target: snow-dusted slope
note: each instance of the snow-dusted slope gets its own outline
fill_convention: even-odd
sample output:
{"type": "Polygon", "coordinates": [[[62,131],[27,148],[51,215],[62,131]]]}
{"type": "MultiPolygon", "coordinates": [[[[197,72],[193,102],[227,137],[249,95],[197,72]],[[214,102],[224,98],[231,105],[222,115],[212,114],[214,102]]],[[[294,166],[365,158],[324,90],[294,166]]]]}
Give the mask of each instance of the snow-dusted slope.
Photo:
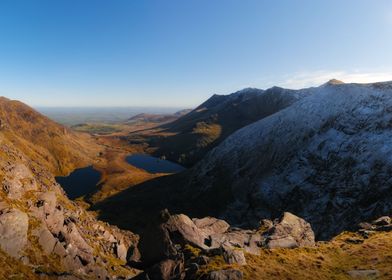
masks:
{"type": "Polygon", "coordinates": [[[307,95],[308,91],[297,91],[275,87],[267,90],[263,90],[252,88],[247,88],[228,95],[214,95],[195,109],[182,117],[170,123],[160,126],[164,131],[169,133],[169,137],[160,137],[151,141],[151,146],[157,146],[158,148],[156,155],[160,156],[164,155],[171,160],[178,161],[186,165],[192,165],[199,160],[208,152],[236,130],[265,117],[275,113],[291,105],[307,95]]]}
{"type": "Polygon", "coordinates": [[[361,221],[384,214],[390,214],[392,205],[392,83],[363,84],[350,84],[328,83],[318,88],[306,89],[310,95],[287,108],[241,129],[234,133],[208,154],[194,169],[190,187],[202,192],[209,188],[213,188],[222,177],[216,175],[223,170],[226,175],[234,200],[230,201],[224,214],[225,218],[236,224],[256,224],[261,218],[274,216],[284,211],[291,211],[310,222],[320,238],[326,238],[361,221]]]}

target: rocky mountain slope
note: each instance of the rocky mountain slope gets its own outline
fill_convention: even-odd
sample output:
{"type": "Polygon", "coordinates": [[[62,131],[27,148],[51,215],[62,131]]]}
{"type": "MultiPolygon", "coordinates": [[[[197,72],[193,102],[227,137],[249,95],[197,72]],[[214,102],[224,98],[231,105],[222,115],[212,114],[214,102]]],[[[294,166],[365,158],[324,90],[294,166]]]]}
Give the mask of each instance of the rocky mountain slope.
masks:
{"type": "Polygon", "coordinates": [[[391,206],[391,164],[392,148],[390,144],[392,133],[392,83],[356,84],[346,84],[331,82],[316,88],[308,89],[309,96],[274,114],[241,129],[232,134],[193,168],[186,189],[196,197],[218,188],[229,193],[227,201],[221,215],[233,224],[245,226],[255,226],[261,217],[268,218],[275,217],[288,210],[310,222],[318,238],[329,238],[346,229],[352,229],[361,221],[367,220],[390,213],[391,206]]]}
{"type": "Polygon", "coordinates": [[[76,134],[71,130],[52,121],[21,102],[0,97],[0,131],[3,139],[5,138],[12,142],[18,149],[23,151],[29,158],[35,158],[49,170],[58,175],[67,173],[76,168],[87,164],[95,154],[99,151],[99,147],[92,141],[91,137],[86,134],[76,134]]]}
{"type": "Polygon", "coordinates": [[[0,197],[0,252],[2,267],[0,278],[35,279],[103,279],[117,277],[129,277],[136,274],[134,270],[125,266],[128,258],[133,258],[138,237],[132,234],[98,221],[89,213],[77,204],[68,199],[61,188],[55,181],[54,174],[63,174],[80,165],[91,163],[93,154],[99,150],[88,136],[78,135],[40,115],[22,103],[1,98],[0,103],[0,180],[1,184],[0,197]]]}
{"type": "MultiPolygon", "coordinates": [[[[160,133],[154,137],[150,137],[149,141],[152,147],[157,147],[156,155],[164,155],[169,159],[180,162],[185,165],[191,165],[203,157],[205,153],[218,144],[229,135],[238,129],[251,123],[277,112],[299,100],[308,94],[306,90],[301,91],[289,90],[275,87],[265,91],[251,88],[246,89],[227,95],[214,95],[205,102],[189,113],[174,121],[160,127],[160,133]]],[[[130,139],[134,136],[130,134],[130,139]]]]}

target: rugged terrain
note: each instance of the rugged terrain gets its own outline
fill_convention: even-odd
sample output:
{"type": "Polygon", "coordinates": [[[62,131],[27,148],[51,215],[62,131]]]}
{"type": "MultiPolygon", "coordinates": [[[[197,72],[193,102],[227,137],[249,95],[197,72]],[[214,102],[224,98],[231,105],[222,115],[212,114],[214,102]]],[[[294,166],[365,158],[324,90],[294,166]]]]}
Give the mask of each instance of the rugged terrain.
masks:
{"type": "MultiPolygon", "coordinates": [[[[143,131],[143,134],[148,134],[147,142],[156,149],[154,153],[159,156],[163,155],[167,158],[189,166],[201,159],[205,154],[236,130],[251,123],[275,113],[283,109],[308,95],[306,91],[296,91],[275,87],[265,91],[258,89],[249,88],[227,95],[214,95],[209,99],[195,109],[176,120],[167,124],[162,125],[152,131],[143,131]]],[[[132,138],[139,132],[135,132],[129,136],[132,138]]]]}
{"type": "MultiPolygon", "coordinates": [[[[392,90],[391,83],[359,84],[346,84],[336,81],[330,81],[322,86],[298,91],[306,96],[292,105],[235,132],[210,152],[192,168],[183,173],[154,179],[127,190],[96,205],[101,211],[102,218],[142,233],[146,230],[140,217],[151,217],[160,210],[166,208],[175,213],[185,213],[193,217],[202,217],[209,215],[223,218],[233,225],[245,228],[257,228],[261,218],[274,219],[287,210],[309,222],[315,232],[317,240],[331,240],[346,230],[357,231],[361,222],[373,220],[384,215],[390,215],[390,149],[392,90]],[[149,209],[142,213],[139,209],[149,209]]],[[[363,267],[383,266],[391,260],[383,253],[378,255],[377,251],[390,247],[389,233],[372,235],[368,240],[358,242],[365,245],[355,246],[341,241],[352,234],[345,233],[334,241],[321,245],[322,251],[330,260],[328,271],[322,272],[333,276],[334,265],[338,266],[335,257],[340,256],[345,271],[334,272],[345,280],[349,269],[355,270],[354,262],[362,263],[363,267]],[[374,262],[360,255],[364,254],[376,255],[374,262]],[[352,257],[356,260],[351,263],[345,260],[352,257]],[[354,258],[351,252],[358,249],[354,258]],[[367,243],[375,241],[378,245],[367,243]]],[[[299,256],[288,253],[289,258],[283,262],[290,263],[299,256]]],[[[260,263],[256,256],[255,263],[260,263]]]]}
{"type": "Polygon", "coordinates": [[[230,193],[226,207],[220,214],[236,225],[249,226],[257,224],[259,217],[272,218],[284,211],[290,211],[310,222],[318,238],[329,238],[346,229],[352,229],[359,222],[390,214],[391,204],[391,150],[390,140],[392,133],[392,83],[358,84],[344,84],[328,83],[310,91],[310,96],[271,116],[240,129],[229,137],[203,159],[192,171],[187,189],[197,193],[203,193],[215,188],[221,183],[221,176],[223,169],[225,174],[225,187],[230,193]]]}
{"type": "MultiPolygon", "coordinates": [[[[352,84],[331,81],[319,87],[300,90],[274,88],[264,91],[249,89],[227,96],[215,96],[195,110],[173,122],[154,129],[158,134],[125,134],[93,135],[79,133],[55,123],[19,102],[1,98],[0,103],[0,178],[2,185],[0,196],[0,261],[4,268],[0,273],[0,278],[58,279],[206,279],[390,279],[392,275],[392,234],[390,184],[390,160],[392,152],[389,142],[392,132],[392,83],[352,84]],[[143,141],[152,136],[150,144],[166,134],[170,139],[170,132],[158,132],[164,127],[175,127],[185,136],[194,124],[214,116],[226,116],[220,125],[227,131],[200,150],[194,141],[190,149],[206,155],[191,168],[178,174],[150,174],[123,161],[126,155],[151,150],[143,141]],[[57,175],[65,175],[74,169],[92,164],[102,175],[101,184],[97,192],[77,201],[70,201],[53,178],[57,175]],[[258,117],[253,113],[259,110],[258,117]]],[[[172,138],[175,144],[182,138],[172,138]]]]}
{"type": "Polygon", "coordinates": [[[65,174],[77,167],[93,163],[93,158],[100,149],[88,135],[80,135],[51,121],[20,102],[1,98],[0,103],[0,179],[2,186],[0,193],[0,248],[2,263],[1,278],[30,279],[62,278],[67,279],[102,279],[120,276],[129,277],[136,274],[135,270],[125,266],[129,250],[135,250],[138,237],[130,232],[126,232],[99,221],[77,204],[69,200],[54,179],[54,174],[65,174]]]}

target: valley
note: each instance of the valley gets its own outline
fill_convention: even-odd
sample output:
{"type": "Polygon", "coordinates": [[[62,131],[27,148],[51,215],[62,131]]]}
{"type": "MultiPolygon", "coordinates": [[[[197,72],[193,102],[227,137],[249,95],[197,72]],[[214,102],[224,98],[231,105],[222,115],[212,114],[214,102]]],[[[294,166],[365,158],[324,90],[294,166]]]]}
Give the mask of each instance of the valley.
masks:
{"type": "Polygon", "coordinates": [[[392,51],[392,2],[387,0],[304,1],[150,0],[145,1],[125,0],[15,0],[0,2],[0,280],[392,280],[392,51]]]}
{"type": "Polygon", "coordinates": [[[67,127],[56,123],[19,102],[1,98],[0,103],[1,178],[3,187],[0,198],[0,259],[5,265],[4,273],[18,277],[18,273],[33,279],[224,279],[387,279],[392,278],[392,232],[390,186],[390,148],[392,93],[391,83],[347,84],[334,80],[317,87],[293,90],[274,87],[266,90],[247,89],[223,96],[213,96],[194,110],[168,116],[145,114],[136,116],[132,120],[67,127]]]}

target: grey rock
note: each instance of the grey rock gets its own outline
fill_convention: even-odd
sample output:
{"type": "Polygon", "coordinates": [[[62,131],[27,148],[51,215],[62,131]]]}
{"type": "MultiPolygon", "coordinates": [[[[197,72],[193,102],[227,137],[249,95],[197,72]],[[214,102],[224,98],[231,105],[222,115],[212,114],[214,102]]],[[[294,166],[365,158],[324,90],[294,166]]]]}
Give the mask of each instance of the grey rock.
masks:
{"type": "Polygon", "coordinates": [[[169,219],[165,226],[171,234],[172,240],[175,244],[178,243],[183,244],[187,243],[200,248],[206,249],[205,241],[207,236],[203,233],[188,216],[181,214],[176,215],[172,215],[169,219]]]}
{"type": "Polygon", "coordinates": [[[298,244],[294,238],[290,236],[287,236],[285,237],[273,239],[269,239],[267,244],[267,248],[271,249],[280,248],[294,248],[298,247],[298,244]]]}
{"type": "Polygon", "coordinates": [[[80,260],[77,256],[74,257],[69,254],[68,253],[62,261],[66,269],[75,272],[82,272],[83,270],[83,266],[80,260]]]}
{"type": "Polygon", "coordinates": [[[391,224],[391,218],[388,216],[385,216],[381,217],[373,221],[372,224],[376,225],[377,226],[383,226],[391,224]]]}
{"type": "Polygon", "coordinates": [[[246,265],[246,259],[243,251],[239,249],[224,249],[223,256],[224,259],[226,263],[231,264],[246,265]]]}
{"type": "Polygon", "coordinates": [[[53,253],[59,255],[61,257],[63,257],[67,255],[67,253],[64,247],[60,242],[56,242],[55,247],[54,245],[53,253]]]}
{"type": "Polygon", "coordinates": [[[71,223],[67,225],[69,226],[64,226],[63,230],[61,232],[64,237],[67,244],[67,246],[66,251],[70,253],[72,257],[73,256],[78,256],[82,261],[86,263],[90,263],[93,262],[93,250],[87,243],[80,234],[75,224],[71,223]]]}
{"type": "Polygon", "coordinates": [[[378,278],[380,274],[378,270],[352,270],[347,272],[349,276],[354,279],[368,279],[366,280],[374,279],[378,279],[378,278]]]}
{"type": "Polygon", "coordinates": [[[309,223],[302,219],[288,212],[285,212],[278,223],[275,224],[273,228],[268,231],[267,246],[269,248],[276,248],[280,247],[285,248],[290,248],[308,246],[315,246],[315,238],[314,233],[309,223]]]}
{"type": "Polygon", "coordinates": [[[221,234],[215,234],[210,236],[210,241],[211,243],[210,248],[219,248],[223,246],[227,248],[243,248],[247,252],[252,254],[256,254],[256,255],[260,253],[260,249],[264,243],[265,238],[259,233],[254,231],[248,230],[236,229],[232,229],[231,231],[221,234]]]}
{"type": "Polygon", "coordinates": [[[123,261],[126,261],[127,259],[127,247],[122,243],[116,243],[116,254],[119,259],[123,261]]]}
{"type": "Polygon", "coordinates": [[[48,228],[52,233],[57,235],[62,229],[64,224],[64,214],[62,208],[57,206],[57,200],[56,193],[52,191],[43,193],[39,196],[39,202],[37,206],[34,210],[41,219],[45,221],[48,228]]]}
{"type": "Polygon", "coordinates": [[[208,236],[214,234],[221,234],[226,232],[230,227],[230,226],[226,221],[222,220],[212,217],[204,217],[206,218],[198,219],[193,219],[193,221],[197,228],[198,228],[202,231],[204,235],[208,236]]]}
{"type": "Polygon", "coordinates": [[[41,228],[38,233],[38,241],[44,252],[44,253],[48,255],[52,253],[54,249],[57,242],[57,241],[52,234],[47,228],[41,228]]]}
{"type": "Polygon", "coordinates": [[[23,194],[27,191],[33,190],[37,190],[37,185],[36,181],[33,176],[31,171],[23,164],[14,164],[16,165],[11,165],[7,167],[6,175],[2,182],[3,190],[7,195],[8,198],[13,199],[17,199],[21,198],[23,194]]]}
{"type": "Polygon", "coordinates": [[[243,274],[241,271],[233,269],[229,269],[227,270],[223,270],[213,271],[203,278],[203,280],[242,280],[243,278],[243,274]]]}
{"type": "Polygon", "coordinates": [[[14,257],[19,257],[22,249],[24,248],[27,243],[28,219],[27,214],[17,209],[3,209],[0,213],[0,246],[3,251],[10,255],[14,257]]]}
{"type": "Polygon", "coordinates": [[[370,223],[362,222],[358,224],[358,226],[360,229],[367,230],[374,230],[375,228],[375,226],[370,223]]]}

